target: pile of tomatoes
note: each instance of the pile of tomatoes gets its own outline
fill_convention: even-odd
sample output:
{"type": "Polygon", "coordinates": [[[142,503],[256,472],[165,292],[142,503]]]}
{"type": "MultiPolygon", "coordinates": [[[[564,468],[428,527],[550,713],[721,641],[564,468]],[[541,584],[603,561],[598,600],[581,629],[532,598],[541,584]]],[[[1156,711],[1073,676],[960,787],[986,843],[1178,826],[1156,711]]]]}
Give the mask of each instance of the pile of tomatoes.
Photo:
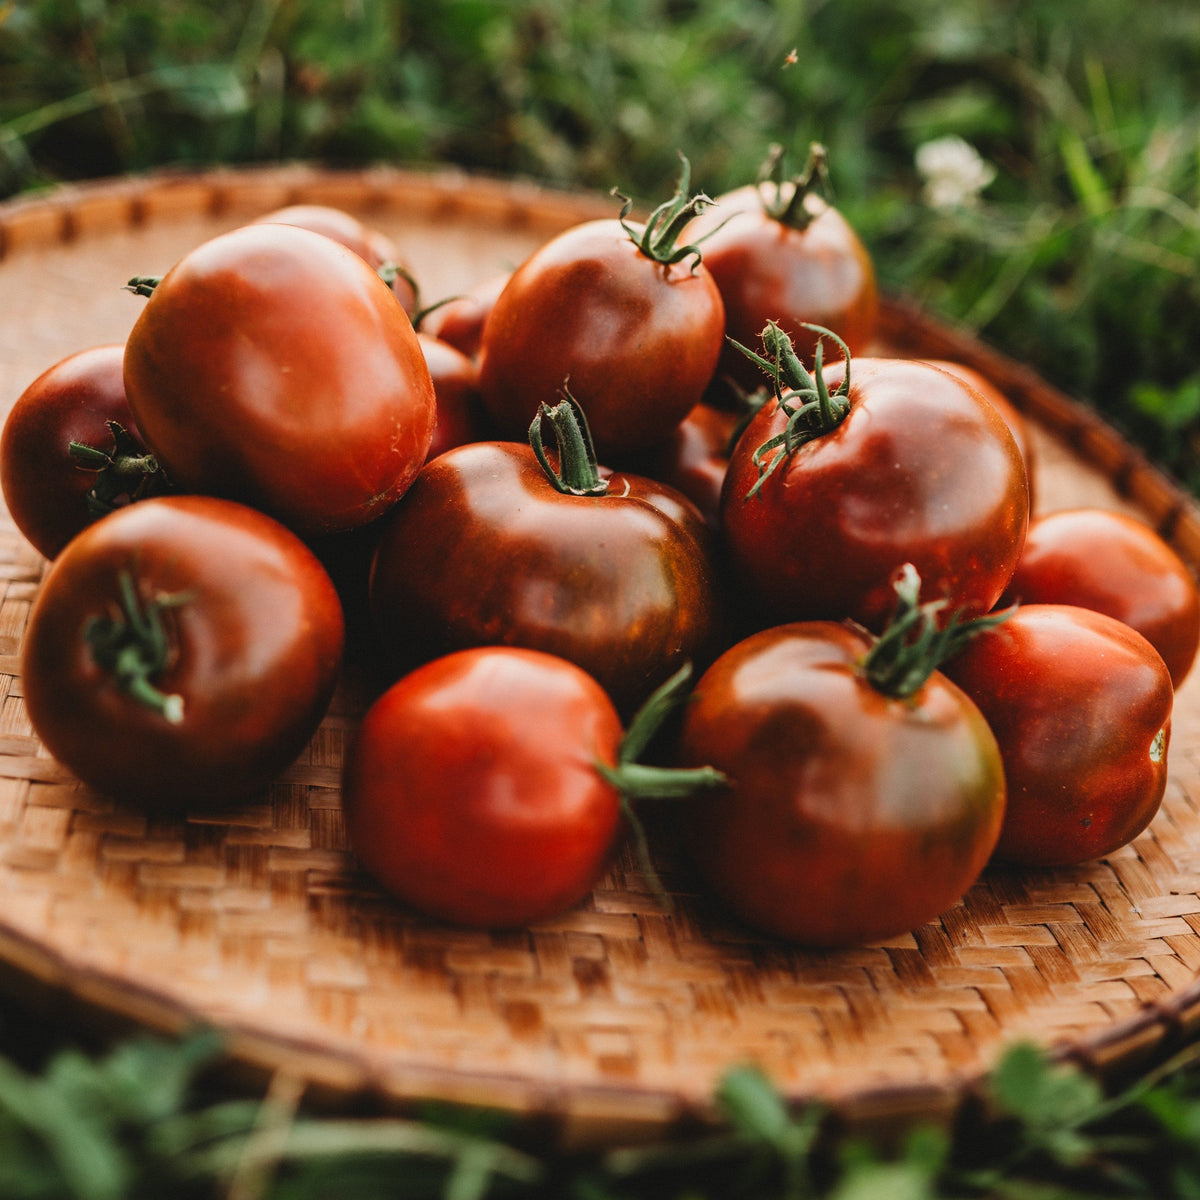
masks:
{"type": "Polygon", "coordinates": [[[809,945],[842,945],[904,933],[957,903],[992,858],[1052,866],[1107,855],[1146,827],[1163,796],[1173,694],[1200,641],[1200,606],[1189,569],[1148,526],[1098,510],[1031,518],[1031,449],[1019,416],[987,380],[958,365],[871,356],[879,302],[870,257],[845,219],[816,193],[824,158],[816,149],[803,173],[787,178],[776,155],[757,183],[714,201],[690,193],[686,160],[678,192],[638,223],[629,208],[555,236],[508,276],[426,310],[393,245],[346,213],[313,206],[284,209],[192,249],[161,279],[130,280],[147,301],[125,345],[88,349],[48,368],[16,402],[0,439],[0,477],[13,521],[51,563],[30,618],[22,671],[28,715],[46,747],[89,786],[155,810],[239,803],[263,791],[314,735],[349,653],[366,667],[376,691],[347,753],[343,795],[348,840],[366,868],[400,899],[440,919],[494,927],[539,921],[579,903],[598,882],[622,836],[645,839],[638,806],[665,802],[701,885],[752,927],[809,945]]]}

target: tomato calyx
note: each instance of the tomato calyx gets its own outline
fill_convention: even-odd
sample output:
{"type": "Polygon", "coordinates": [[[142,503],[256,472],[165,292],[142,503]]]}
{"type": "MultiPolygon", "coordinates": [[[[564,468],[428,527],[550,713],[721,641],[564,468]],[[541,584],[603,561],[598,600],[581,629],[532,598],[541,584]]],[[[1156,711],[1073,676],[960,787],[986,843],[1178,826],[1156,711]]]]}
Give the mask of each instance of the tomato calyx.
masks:
{"type": "Polygon", "coordinates": [[[713,204],[712,199],[702,192],[688,196],[690,188],[690,161],[680,152],[682,170],[675,194],[653,211],[640,232],[627,219],[633,207],[633,200],[615,188],[609,193],[623,202],[618,219],[622,227],[643,255],[655,262],[667,266],[678,263],[689,257],[694,257],[690,268],[694,273],[701,260],[701,252],[697,243],[689,243],[680,247],[676,244],[682,231],[691,220],[713,204]]]}
{"type": "Polygon", "coordinates": [[[975,636],[1004,622],[1016,611],[1016,606],[967,620],[957,611],[942,625],[939,620],[947,602],[944,598],[921,603],[919,597],[921,581],[914,564],[906,563],[899,570],[893,584],[897,599],[891,620],[861,662],[862,674],[877,691],[894,698],[905,699],[918,691],[941,664],[951,658],[975,636]]]}
{"type": "Polygon", "coordinates": [[[770,375],[779,404],[787,419],[784,430],[764,441],[753,453],[752,461],[758,470],[758,478],[743,499],[748,500],[755,496],[773,472],[801,446],[833,431],[848,414],[850,407],[851,356],[845,342],[829,328],[807,323],[800,326],[817,334],[813,372],[809,373],[795,352],[789,335],[773,321],[768,321],[761,334],[766,356],[762,356],[732,339],[731,344],[770,375]],[[825,337],[833,339],[845,358],[845,371],[841,384],[831,394],[823,374],[825,337]]]}
{"type": "MultiPolygon", "coordinates": [[[[387,286],[392,290],[397,279],[402,280],[412,290],[414,303],[419,301],[419,286],[412,273],[399,263],[390,260],[382,263],[375,269],[376,273],[387,286]]],[[[413,326],[417,327],[419,316],[424,314],[419,313],[413,316],[413,326]]]]}
{"type": "Polygon", "coordinates": [[[548,481],[559,493],[578,496],[602,496],[607,494],[608,484],[600,475],[598,461],[589,427],[582,407],[564,384],[559,393],[561,398],[554,406],[542,402],[528,430],[529,443],[548,481]],[[542,434],[542,419],[550,421],[558,446],[558,466],[556,470],[545,452],[542,434]]]}
{"type": "Polygon", "coordinates": [[[191,599],[188,593],[161,594],[142,604],[131,572],[122,570],[118,575],[120,598],[118,615],[93,616],[85,626],[83,636],[97,665],[111,675],[116,688],[164,718],[168,723],[179,724],[184,719],[184,701],[181,695],[164,693],[153,681],[170,664],[171,648],[161,616],[163,609],[182,606],[191,599]]]}
{"type": "Polygon", "coordinates": [[[820,143],[812,141],[805,166],[801,173],[784,179],[784,153],[782,145],[773,143],[761,168],[755,185],[764,211],[768,217],[788,227],[803,232],[818,215],[806,206],[805,201],[812,189],[814,182],[818,181],[824,191],[828,188],[828,165],[826,148],[820,143]]]}
{"type": "Polygon", "coordinates": [[[134,276],[124,285],[124,289],[136,295],[147,297],[151,296],[162,280],[162,276],[134,276]]]}
{"type": "Polygon", "coordinates": [[[112,450],[106,450],[84,443],[71,441],[67,452],[80,468],[96,472],[96,481],[86,494],[85,501],[89,514],[95,519],[114,511],[123,496],[132,502],[166,490],[166,477],[156,456],[148,451],[117,421],[109,419],[106,423],[112,436],[112,450]]]}

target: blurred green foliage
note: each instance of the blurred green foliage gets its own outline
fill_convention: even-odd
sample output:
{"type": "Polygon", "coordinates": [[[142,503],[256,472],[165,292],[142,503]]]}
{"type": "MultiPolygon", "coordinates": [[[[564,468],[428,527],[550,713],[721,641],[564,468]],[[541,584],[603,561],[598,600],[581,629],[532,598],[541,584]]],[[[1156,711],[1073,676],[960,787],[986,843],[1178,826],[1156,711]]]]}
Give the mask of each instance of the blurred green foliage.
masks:
{"type": "Polygon", "coordinates": [[[1147,0],[1133,14],[1122,0],[247,0],[0,0],[0,195],[66,178],[113,174],[167,163],[196,165],[301,158],[343,165],[444,163],[575,187],[619,187],[644,199],[658,199],[675,178],[678,150],[690,156],[698,183],[712,194],[751,179],[770,142],[782,142],[799,164],[812,138],[829,147],[834,196],[873,249],[883,281],[971,328],[1075,394],[1085,396],[1194,487],[1200,489],[1200,281],[1200,7],[1192,0],[1147,0]],[[918,165],[922,147],[948,137],[963,139],[937,194],[918,165]],[[981,173],[970,183],[971,149],[982,159],[981,173]]]}

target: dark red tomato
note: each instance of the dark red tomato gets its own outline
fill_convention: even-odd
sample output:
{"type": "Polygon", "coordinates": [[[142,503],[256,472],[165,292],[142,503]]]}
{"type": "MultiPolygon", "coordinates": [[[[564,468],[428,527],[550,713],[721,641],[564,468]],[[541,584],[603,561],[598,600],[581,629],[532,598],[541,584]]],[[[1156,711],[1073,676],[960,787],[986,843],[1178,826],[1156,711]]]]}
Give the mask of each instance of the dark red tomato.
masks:
{"type": "Polygon", "coordinates": [[[517,926],[554,916],[584,899],[603,873],[622,827],[619,793],[596,769],[597,761],[613,767],[622,736],[622,725],[605,692],[588,674],[563,660],[531,650],[490,647],[459,652],[427,664],[398,681],[371,707],[358,729],[347,756],[343,793],[348,841],[365,866],[390,892],[422,911],[447,920],[477,926],[517,926]]]}
{"type": "MultiPolygon", "coordinates": [[[[723,493],[722,520],[735,574],[776,619],[854,619],[877,631],[891,610],[894,598],[890,581],[901,563],[912,562],[924,582],[926,598],[945,597],[948,611],[987,612],[997,603],[1015,566],[1028,522],[1028,489],[1023,463],[1011,433],[995,409],[961,381],[927,364],[905,360],[857,359],[852,364],[847,413],[837,426],[787,454],[754,495],[750,494],[760,476],[753,452],[785,428],[787,417],[773,399],[755,417],[733,451],[723,493]]],[[[838,362],[824,372],[830,391],[842,384],[845,366],[838,362]]]]}
{"type": "Polygon", "coordinates": [[[203,496],[152,498],[118,510],[80,533],[53,563],[33,606],[25,639],[22,675],[26,707],[34,729],[51,753],[90,787],[154,809],[208,808],[245,798],[261,790],[300,753],[325,713],[338,674],[343,641],[343,616],[330,578],[302,542],[277,522],[244,506],[203,496]]]}
{"type": "MultiPolygon", "coordinates": [[[[773,320],[790,335],[799,357],[810,361],[817,336],[802,327],[805,322],[825,327],[840,335],[854,355],[867,351],[875,337],[878,312],[878,290],[872,260],[861,239],[839,211],[809,192],[792,214],[777,218],[768,212],[758,186],[749,185],[722,196],[687,229],[687,236],[693,240],[710,233],[700,244],[704,260],[720,290],[726,314],[726,334],[742,345],[761,352],[760,336],[766,323],[773,320]]],[[[760,372],[734,347],[725,346],[716,373],[728,376],[749,390],[763,382],[760,372]]]]}
{"type": "Polygon", "coordinates": [[[335,207],[317,204],[295,204],[273,211],[257,219],[259,223],[279,223],[307,229],[325,236],[345,246],[359,256],[375,271],[390,267],[392,276],[390,286],[410,317],[417,309],[417,292],[411,271],[400,256],[396,246],[387,235],[365,224],[351,214],[335,207]]]}
{"type": "Polygon", "coordinates": [[[1024,606],[1000,626],[977,637],[943,668],[981,708],[999,743],[1008,787],[1008,809],[996,855],[1008,861],[1041,865],[1068,865],[1101,857],[1128,843],[1147,826],[1159,807],[1165,789],[1173,696],[1170,674],[1157,651],[1137,632],[1110,616],[1074,606],[1033,604],[1024,606]]]}
{"type": "Polygon", "coordinates": [[[606,495],[568,495],[554,489],[528,444],[481,442],[458,447],[430,461],[385,524],[374,563],[369,595],[375,628],[382,643],[401,667],[456,649],[493,644],[523,646],[559,655],[593,673],[625,714],[684,662],[705,657],[720,619],[716,574],[707,549],[707,530],[691,503],[667,487],[636,476],[610,474],[606,495]]]}
{"type": "Polygon", "coordinates": [[[1193,665],[1200,640],[1200,599],[1192,572],[1179,556],[1155,531],[1139,519],[1109,510],[1086,508],[1047,513],[1031,522],[1025,546],[1007,590],[1010,601],[1075,605],[1103,612],[1138,630],[1162,655],[1177,688],[1193,665]]]}
{"type": "Polygon", "coordinates": [[[690,802],[679,824],[703,879],[732,910],[756,929],[814,946],[851,945],[908,932],[954,905],[978,877],[996,844],[1004,809],[1004,782],[997,745],[976,706],[936,670],[914,694],[898,700],[875,689],[860,668],[873,640],[860,630],[832,622],[803,622],[759,632],[726,651],[699,680],[686,711],[678,755],[682,764],[710,764],[728,777],[729,785],[690,802]]]}
{"type": "Polygon", "coordinates": [[[418,332],[418,338],[431,378],[436,399],[436,423],[427,458],[433,458],[451,448],[483,438],[484,419],[478,389],[478,368],[474,362],[450,344],[423,332],[418,332]]]}
{"type": "Polygon", "coordinates": [[[1032,508],[1034,482],[1036,466],[1036,453],[1031,434],[1021,413],[1002,391],[984,375],[972,368],[960,363],[941,359],[929,360],[931,364],[960,378],[982,395],[996,408],[1007,424],[1021,453],[1030,487],[1032,508]]]}
{"type": "Polygon", "coordinates": [[[73,536],[111,509],[166,487],[155,460],[147,454],[126,399],[122,375],[123,345],[108,345],[81,351],[55,364],[33,381],[17,400],[0,435],[0,474],[5,502],[15,525],[41,555],[53,559],[73,536]],[[85,459],[71,451],[72,444],[89,447],[97,453],[85,459]]]}
{"type": "Polygon", "coordinates": [[[435,420],[434,391],[415,332],[391,292],[362,259],[329,238],[290,225],[250,225],[217,237],[189,253],[159,282],[132,330],[126,348],[124,377],[129,403],[146,438],[174,483],[185,491],[221,495],[264,510],[304,535],[325,534],[365,524],[386,510],[408,487],[427,454],[435,420]]]}
{"type": "Polygon", "coordinates": [[[720,523],[720,499],[734,432],[743,418],[739,413],[702,402],[694,407],[662,445],[630,460],[630,469],[665,483],[685,495],[695,504],[710,527],[716,529],[720,523]]]}
{"type": "Polygon", "coordinates": [[[420,330],[451,345],[472,359],[478,357],[484,324],[497,298],[507,284],[511,274],[507,272],[490,278],[463,294],[452,298],[428,310],[420,319],[420,330]]]}
{"type": "Polygon", "coordinates": [[[641,249],[619,219],[586,222],[552,239],[517,269],[495,303],[485,323],[480,353],[480,388],[484,403],[502,436],[522,440],[541,403],[553,404],[565,382],[586,408],[598,455],[603,460],[659,444],[701,399],[715,368],[723,341],[724,313],[720,295],[707,269],[690,258],[672,265],[656,261],[641,249]]]}

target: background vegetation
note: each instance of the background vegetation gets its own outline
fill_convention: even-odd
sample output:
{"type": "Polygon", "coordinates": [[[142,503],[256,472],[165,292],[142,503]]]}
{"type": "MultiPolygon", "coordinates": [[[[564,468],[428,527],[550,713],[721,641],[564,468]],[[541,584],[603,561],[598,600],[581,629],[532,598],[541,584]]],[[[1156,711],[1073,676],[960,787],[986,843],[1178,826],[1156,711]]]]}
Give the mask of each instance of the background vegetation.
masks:
{"type": "Polygon", "coordinates": [[[1200,7],[1191,0],[1146,0],[1133,14],[1124,0],[242,0],[0,0],[0,195],[70,177],[105,175],[161,165],[303,158],[338,164],[443,163],[568,186],[611,187],[656,200],[674,179],[681,149],[710,195],[750,179],[771,142],[782,142],[799,165],[812,138],[829,146],[834,197],[870,244],[886,286],[910,292],[1096,405],[1193,487],[1200,487],[1200,281],[1200,7]],[[942,187],[931,188],[928,144],[962,138],[942,187]]]}
{"type": "MultiPolygon", "coordinates": [[[[710,195],[749,180],[771,142],[783,143],[798,166],[811,139],[829,147],[834,197],[870,245],[885,286],[910,293],[1097,406],[1195,490],[1200,484],[1200,5],[1186,0],[936,0],[105,0],[0,0],[0,197],[66,180],[160,167],[302,158],[336,164],[447,164],[572,187],[620,188],[656,200],[674,181],[681,149],[710,195]]],[[[0,1111],[0,1197],[273,1196],[538,1195],[575,1199],[825,1196],[848,1200],[965,1196],[1200,1196],[1200,1073],[1177,1061],[1107,1101],[1091,1082],[1018,1051],[991,1084],[1004,1122],[980,1158],[964,1141],[921,1132],[899,1148],[814,1149],[819,1113],[789,1117],[753,1079],[725,1096],[732,1133],[699,1149],[618,1153],[601,1161],[552,1163],[462,1126],[462,1113],[421,1125],[313,1124],[277,1094],[264,1104],[197,1091],[196,1073],[214,1050],[210,1043],[127,1043],[96,1057],[62,1045],[37,1017],[10,1013],[0,1028],[0,1111]]]]}

